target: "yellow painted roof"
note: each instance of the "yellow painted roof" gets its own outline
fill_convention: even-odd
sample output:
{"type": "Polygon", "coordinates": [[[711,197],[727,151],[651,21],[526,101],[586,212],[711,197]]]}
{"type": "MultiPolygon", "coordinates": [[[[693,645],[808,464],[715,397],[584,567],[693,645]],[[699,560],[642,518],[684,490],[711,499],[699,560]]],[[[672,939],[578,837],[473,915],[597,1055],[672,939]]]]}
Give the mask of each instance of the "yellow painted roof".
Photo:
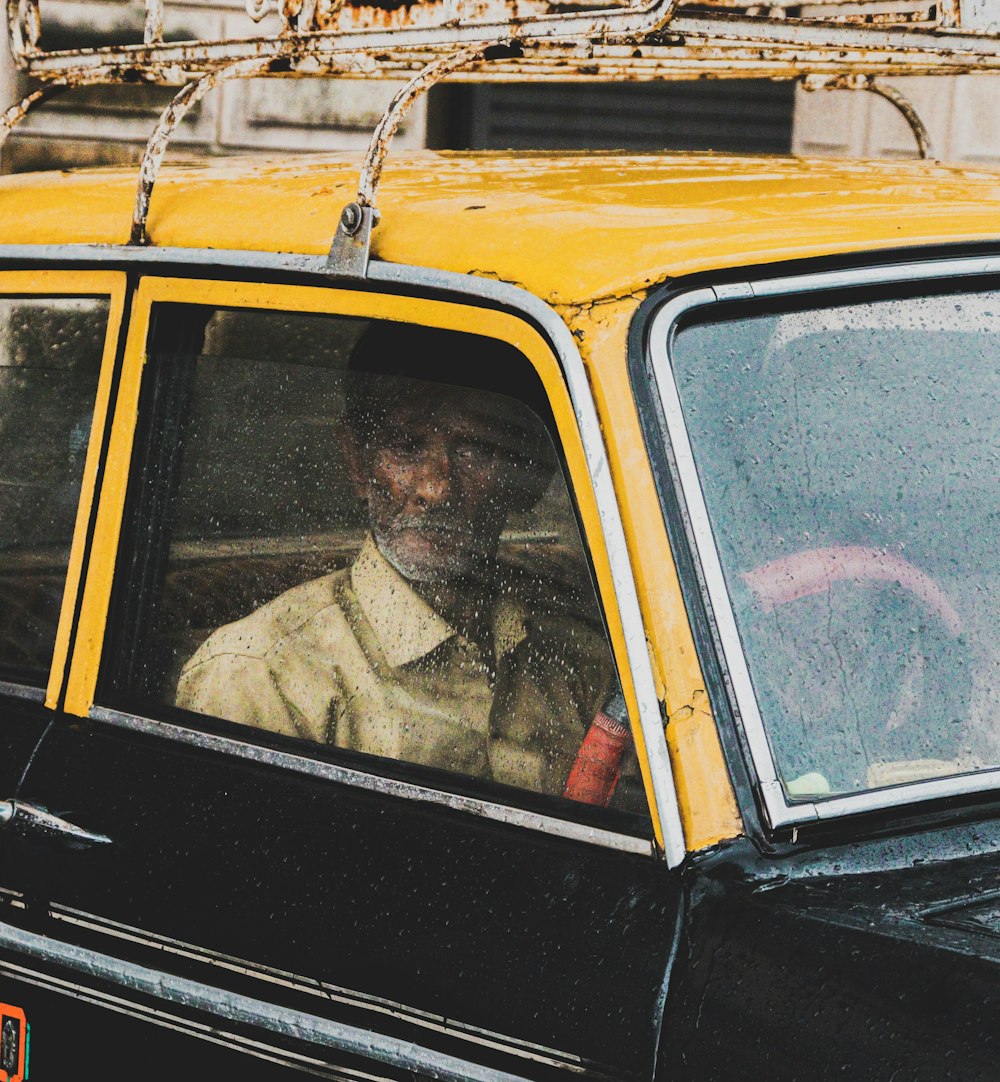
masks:
{"type": "MultiPolygon", "coordinates": [[[[521,284],[551,302],[572,303],[639,290],[666,277],[703,269],[873,248],[1000,237],[1000,172],[913,162],[848,162],[696,155],[516,154],[424,154],[390,154],[378,198],[384,218],[375,235],[375,252],[381,258],[491,276],[521,284]]],[[[153,196],[148,229],[155,245],[326,253],[342,206],[355,195],[360,158],[335,158],[221,160],[165,166],[153,196]]],[[[0,243],[124,243],[128,237],[136,178],[135,170],[93,170],[0,177],[0,243]]]]}

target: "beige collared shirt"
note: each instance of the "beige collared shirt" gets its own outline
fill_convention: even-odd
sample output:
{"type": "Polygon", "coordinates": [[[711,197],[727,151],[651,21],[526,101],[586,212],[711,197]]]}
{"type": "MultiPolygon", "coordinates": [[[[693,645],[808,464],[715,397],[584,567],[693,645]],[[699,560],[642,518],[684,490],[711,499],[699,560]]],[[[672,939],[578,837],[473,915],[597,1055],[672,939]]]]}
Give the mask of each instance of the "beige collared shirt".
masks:
{"type": "Polygon", "coordinates": [[[244,619],[216,630],[183,667],[175,703],[183,708],[319,742],[485,778],[559,795],[586,729],[606,696],[612,671],[608,647],[603,636],[520,579],[502,588],[492,613],[493,657],[486,657],[479,646],[465,638],[419,597],[368,538],[351,568],[296,586],[244,619]]]}

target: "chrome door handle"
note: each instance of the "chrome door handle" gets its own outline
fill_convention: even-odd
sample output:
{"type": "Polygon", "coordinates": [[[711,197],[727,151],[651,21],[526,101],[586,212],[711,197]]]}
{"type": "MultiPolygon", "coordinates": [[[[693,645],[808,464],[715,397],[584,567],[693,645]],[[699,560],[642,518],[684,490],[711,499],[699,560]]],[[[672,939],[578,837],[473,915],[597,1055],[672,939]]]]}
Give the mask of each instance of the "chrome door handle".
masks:
{"type": "Polygon", "coordinates": [[[110,844],[112,839],[106,835],[89,831],[55,815],[40,807],[20,801],[0,800],[0,827],[5,827],[31,836],[63,842],[71,846],[84,847],[94,845],[110,844]]]}

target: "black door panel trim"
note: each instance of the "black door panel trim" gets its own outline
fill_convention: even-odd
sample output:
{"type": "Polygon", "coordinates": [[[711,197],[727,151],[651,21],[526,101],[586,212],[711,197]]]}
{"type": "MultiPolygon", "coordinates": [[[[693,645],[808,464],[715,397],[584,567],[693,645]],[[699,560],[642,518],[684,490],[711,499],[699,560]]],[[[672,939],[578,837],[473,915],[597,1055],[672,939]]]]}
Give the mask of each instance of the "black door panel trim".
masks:
{"type": "Polygon", "coordinates": [[[505,1034],[463,1023],[454,1018],[423,1011],[409,1005],[249,961],[64,906],[49,903],[49,914],[52,919],[198,962],[320,998],[325,1002],[340,1001],[350,1006],[385,1015],[459,1039],[593,1078],[609,1078],[615,1075],[595,1064],[571,1053],[530,1042],[517,1040],[505,1034]]]}
{"type": "MultiPolygon", "coordinates": [[[[68,968],[86,982],[107,982],[183,1010],[200,1011],[282,1037],[304,1042],[319,1049],[329,1047],[348,1054],[366,1057],[394,1068],[426,1074],[451,1082],[525,1082],[522,1077],[492,1069],[402,1040],[269,1003],[82,948],[5,923],[0,923],[0,951],[42,963],[68,968]]],[[[17,968],[25,978],[52,982],[52,978],[26,967],[0,960],[0,968],[17,968]]]]}
{"type": "Polygon", "coordinates": [[[89,988],[74,982],[40,974],[32,970],[0,960],[0,973],[18,982],[61,995],[197,1039],[202,1040],[282,1066],[296,1068],[307,1074],[345,1082],[353,1082],[356,1078],[382,1080],[390,1076],[370,1074],[327,1067],[318,1059],[295,1055],[285,1050],[215,1027],[163,1011],[145,1007],[125,999],[89,988]]]}

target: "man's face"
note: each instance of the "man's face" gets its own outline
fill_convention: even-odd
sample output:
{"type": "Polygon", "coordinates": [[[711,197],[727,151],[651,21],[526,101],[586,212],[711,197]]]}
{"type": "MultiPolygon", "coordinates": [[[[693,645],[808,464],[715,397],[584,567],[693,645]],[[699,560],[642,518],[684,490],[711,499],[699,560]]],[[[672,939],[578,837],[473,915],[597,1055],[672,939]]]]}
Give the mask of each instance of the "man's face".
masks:
{"type": "Polygon", "coordinates": [[[523,444],[523,430],[504,416],[503,400],[459,388],[414,386],[388,414],[362,454],[358,490],[367,500],[371,528],[380,551],[405,578],[418,582],[442,582],[476,574],[488,564],[494,555],[511,502],[504,495],[510,484],[519,441],[523,444]]]}

